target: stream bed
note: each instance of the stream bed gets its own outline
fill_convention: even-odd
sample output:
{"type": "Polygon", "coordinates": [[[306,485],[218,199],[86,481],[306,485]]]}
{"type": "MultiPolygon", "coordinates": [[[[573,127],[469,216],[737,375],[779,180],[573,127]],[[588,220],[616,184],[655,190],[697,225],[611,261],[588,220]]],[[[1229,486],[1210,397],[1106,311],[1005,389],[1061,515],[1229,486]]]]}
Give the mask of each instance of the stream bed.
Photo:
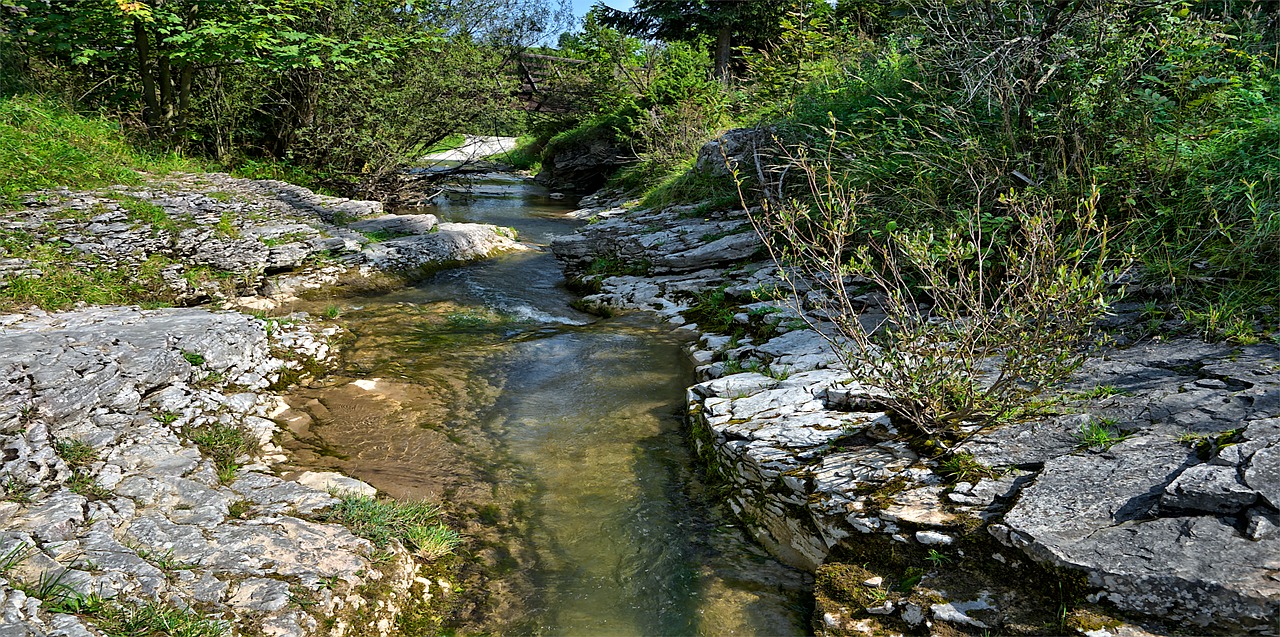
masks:
{"type": "MultiPolygon", "coordinates": [[[[453,608],[450,622],[463,632],[551,635],[786,635],[807,633],[812,577],[778,563],[750,541],[716,505],[715,486],[702,483],[683,428],[684,390],[694,377],[677,335],[641,313],[601,320],[572,310],[559,265],[548,252],[530,251],[441,272],[413,286],[381,295],[329,300],[307,310],[334,315],[354,336],[344,347],[344,367],[324,381],[288,397],[292,405],[311,414],[314,425],[291,449],[299,463],[310,468],[336,469],[366,481],[391,496],[446,502],[451,524],[470,540],[461,555],[466,601],[453,608]]],[[[478,182],[473,195],[428,209],[443,220],[489,223],[517,228],[522,241],[543,246],[580,224],[564,215],[574,207],[514,178],[495,175],[478,182]]]]}

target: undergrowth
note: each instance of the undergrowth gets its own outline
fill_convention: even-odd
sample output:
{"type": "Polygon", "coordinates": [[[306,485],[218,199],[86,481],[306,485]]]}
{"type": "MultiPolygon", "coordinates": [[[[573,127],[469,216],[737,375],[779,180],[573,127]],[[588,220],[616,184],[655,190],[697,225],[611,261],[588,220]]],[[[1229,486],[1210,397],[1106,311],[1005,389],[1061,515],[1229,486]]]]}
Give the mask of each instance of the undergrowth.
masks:
{"type": "Polygon", "coordinates": [[[119,125],[103,118],[80,115],[61,105],[36,95],[0,97],[0,205],[15,205],[23,193],[56,187],[93,188],[116,184],[138,184],[143,179],[139,172],[162,174],[176,170],[198,170],[201,164],[172,154],[162,155],[146,152],[129,143],[119,125]]]}

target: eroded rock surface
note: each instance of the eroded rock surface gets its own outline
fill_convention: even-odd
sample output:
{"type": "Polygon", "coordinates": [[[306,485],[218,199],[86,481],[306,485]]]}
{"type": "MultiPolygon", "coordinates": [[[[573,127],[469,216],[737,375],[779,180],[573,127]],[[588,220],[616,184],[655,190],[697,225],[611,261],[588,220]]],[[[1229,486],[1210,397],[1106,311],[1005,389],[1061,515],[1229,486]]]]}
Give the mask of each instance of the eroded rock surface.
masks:
{"type": "Polygon", "coordinates": [[[325,358],[334,328],[316,333],[299,325],[278,325],[271,340],[262,321],[239,313],[189,309],[144,310],[114,307],[50,314],[37,312],[0,317],[0,524],[0,555],[10,556],[0,574],[0,633],[7,635],[94,635],[93,619],[49,612],[50,607],[71,595],[96,595],[127,608],[153,603],[195,608],[245,633],[272,635],[311,635],[326,621],[334,634],[350,633],[353,614],[362,608],[375,633],[385,633],[400,603],[394,595],[371,601],[358,591],[374,584],[403,595],[417,573],[411,556],[397,547],[381,561],[373,545],[341,526],[314,521],[314,514],[335,503],[328,486],[370,488],[339,477],[311,474],[304,484],[275,477],[269,465],[285,459],[273,442],[277,424],[269,419],[285,407],[266,387],[297,362],[277,358],[271,350],[288,341],[292,358],[325,358]],[[192,432],[218,425],[244,432],[260,450],[236,459],[241,468],[228,475],[192,442],[192,432]],[[40,583],[53,581],[68,588],[41,588],[40,583]]]}

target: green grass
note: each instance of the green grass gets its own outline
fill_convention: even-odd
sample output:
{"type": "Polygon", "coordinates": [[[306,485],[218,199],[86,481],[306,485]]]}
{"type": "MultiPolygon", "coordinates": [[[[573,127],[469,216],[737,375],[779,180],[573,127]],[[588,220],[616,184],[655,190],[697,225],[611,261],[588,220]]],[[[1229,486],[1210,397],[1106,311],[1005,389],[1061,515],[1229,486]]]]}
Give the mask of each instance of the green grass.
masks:
{"type": "Polygon", "coordinates": [[[430,154],[448,151],[461,147],[465,143],[466,137],[460,133],[455,133],[450,135],[429,147],[423,150],[423,154],[430,154]]]}
{"type": "Polygon", "coordinates": [[[440,508],[424,501],[407,501],[381,500],[371,497],[348,492],[335,493],[339,500],[334,507],[320,516],[321,520],[341,523],[346,526],[355,534],[369,540],[380,548],[386,547],[392,540],[398,540],[424,558],[435,559],[451,553],[461,541],[459,535],[438,522],[440,508]]]}
{"type": "Polygon", "coordinates": [[[241,427],[220,423],[215,424],[192,428],[187,431],[188,438],[198,446],[204,455],[213,461],[219,480],[225,485],[233,481],[240,466],[237,460],[241,456],[253,454],[258,447],[241,427]]]}
{"type": "Polygon", "coordinates": [[[156,254],[136,268],[101,268],[95,257],[80,254],[65,244],[58,242],[35,242],[23,244],[21,233],[10,233],[0,230],[0,247],[9,248],[9,257],[32,260],[31,267],[43,273],[37,277],[23,277],[10,280],[8,286],[0,289],[0,311],[32,306],[48,310],[62,310],[81,302],[93,305],[135,304],[151,307],[170,305],[173,301],[172,293],[161,276],[162,269],[173,262],[167,258],[156,254]]]}
{"type": "Polygon", "coordinates": [[[718,210],[725,210],[740,205],[737,188],[731,179],[721,176],[702,175],[693,170],[693,160],[691,159],[665,172],[660,171],[649,177],[649,183],[645,184],[645,177],[638,173],[644,169],[639,166],[625,169],[619,176],[620,181],[636,181],[648,187],[642,186],[641,202],[644,207],[659,208],[690,202],[700,203],[699,213],[703,214],[718,210]],[[631,171],[630,176],[624,171],[631,171]]]}
{"type": "Polygon", "coordinates": [[[0,205],[12,205],[24,193],[63,186],[74,188],[94,188],[116,184],[135,184],[141,181],[139,171],[162,174],[176,170],[199,170],[199,163],[173,155],[159,155],[146,152],[128,143],[119,125],[106,119],[79,115],[67,108],[37,96],[22,95],[0,98],[0,205]]]}
{"type": "Polygon", "coordinates": [[[181,609],[158,601],[136,602],[122,602],[103,598],[96,594],[82,594],[71,591],[44,601],[49,612],[74,614],[90,620],[95,628],[111,637],[147,637],[164,635],[170,637],[219,637],[232,631],[228,623],[210,616],[206,617],[190,609],[181,609]]]}
{"type": "Polygon", "coordinates": [[[1080,448],[1106,450],[1128,438],[1128,434],[1120,430],[1117,422],[1111,419],[1093,420],[1087,424],[1082,426],[1077,435],[1080,448]]]}

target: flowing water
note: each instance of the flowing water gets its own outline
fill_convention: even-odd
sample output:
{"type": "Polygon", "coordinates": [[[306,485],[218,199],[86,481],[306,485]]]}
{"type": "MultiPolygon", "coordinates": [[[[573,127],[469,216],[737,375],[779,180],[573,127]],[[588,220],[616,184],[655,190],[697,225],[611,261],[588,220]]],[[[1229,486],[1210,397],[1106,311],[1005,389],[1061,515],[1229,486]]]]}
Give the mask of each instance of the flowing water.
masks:
{"type": "MultiPolygon", "coordinates": [[[[344,470],[399,498],[421,497],[450,502],[451,522],[472,539],[466,556],[472,600],[454,613],[463,630],[552,635],[782,635],[806,633],[808,576],[776,563],[746,539],[715,506],[713,488],[701,483],[682,428],[684,390],[693,374],[676,336],[642,313],[601,320],[571,310],[561,270],[549,253],[528,251],[437,274],[422,283],[381,296],[335,301],[343,312],[341,321],[356,337],[346,347],[346,369],[320,386],[300,391],[291,401],[312,414],[315,424],[294,451],[304,465],[344,470]]],[[[430,210],[444,219],[514,226],[526,242],[544,246],[579,223],[563,216],[571,207],[517,181],[495,177],[479,185],[477,197],[430,210]]]]}

